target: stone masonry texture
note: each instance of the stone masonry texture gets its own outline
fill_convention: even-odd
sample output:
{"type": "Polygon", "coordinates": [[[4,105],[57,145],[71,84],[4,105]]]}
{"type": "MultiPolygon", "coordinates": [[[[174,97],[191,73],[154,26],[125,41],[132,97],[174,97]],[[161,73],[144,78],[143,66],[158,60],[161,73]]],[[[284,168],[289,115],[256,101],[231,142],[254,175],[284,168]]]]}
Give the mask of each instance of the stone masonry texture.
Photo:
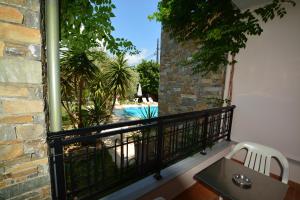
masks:
{"type": "Polygon", "coordinates": [[[0,0],[0,200],[7,199],[50,199],[50,184],[46,138],[45,106],[43,90],[43,75],[41,59],[41,43],[40,20],[40,0],[0,0]]]}
{"type": "Polygon", "coordinates": [[[216,105],[212,103],[212,99],[222,99],[224,86],[224,71],[203,76],[199,74],[193,74],[191,66],[183,66],[182,61],[189,58],[201,45],[195,41],[188,41],[180,44],[170,37],[168,33],[162,30],[161,39],[161,59],[159,93],[159,115],[163,115],[202,110],[216,105]]]}

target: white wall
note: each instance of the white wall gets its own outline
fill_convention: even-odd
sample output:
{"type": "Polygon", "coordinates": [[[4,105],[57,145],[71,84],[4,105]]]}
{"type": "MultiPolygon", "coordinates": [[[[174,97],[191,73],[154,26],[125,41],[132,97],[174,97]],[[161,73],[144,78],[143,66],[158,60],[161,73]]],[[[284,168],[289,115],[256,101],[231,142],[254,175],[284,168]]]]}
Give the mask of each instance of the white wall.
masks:
{"type": "MultiPolygon", "coordinates": [[[[282,19],[277,18],[263,25],[264,31],[261,36],[250,37],[246,49],[241,51],[237,57],[238,62],[235,70],[233,92],[233,99],[232,103],[237,106],[234,116],[232,131],[232,139],[235,141],[251,141],[267,145],[277,149],[294,161],[290,161],[292,171],[290,175],[290,179],[300,182],[300,1],[296,7],[288,7],[288,14],[282,19]]],[[[228,82],[228,68],[226,84],[228,82]]]]}

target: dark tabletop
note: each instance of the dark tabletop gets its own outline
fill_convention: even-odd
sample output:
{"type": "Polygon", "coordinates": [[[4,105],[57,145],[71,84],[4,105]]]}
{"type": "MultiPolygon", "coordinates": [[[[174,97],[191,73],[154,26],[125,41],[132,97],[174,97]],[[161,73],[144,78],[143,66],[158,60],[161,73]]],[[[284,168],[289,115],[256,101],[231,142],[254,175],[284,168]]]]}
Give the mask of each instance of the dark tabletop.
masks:
{"type": "Polygon", "coordinates": [[[283,200],[286,194],[288,187],[288,185],[281,182],[265,175],[257,172],[251,169],[247,168],[240,164],[231,160],[224,158],[221,159],[195,175],[194,178],[197,181],[205,184],[210,187],[214,190],[221,196],[226,199],[237,200],[283,200]],[[234,184],[232,180],[232,174],[242,174],[246,176],[251,179],[252,185],[250,189],[244,189],[234,184]]]}

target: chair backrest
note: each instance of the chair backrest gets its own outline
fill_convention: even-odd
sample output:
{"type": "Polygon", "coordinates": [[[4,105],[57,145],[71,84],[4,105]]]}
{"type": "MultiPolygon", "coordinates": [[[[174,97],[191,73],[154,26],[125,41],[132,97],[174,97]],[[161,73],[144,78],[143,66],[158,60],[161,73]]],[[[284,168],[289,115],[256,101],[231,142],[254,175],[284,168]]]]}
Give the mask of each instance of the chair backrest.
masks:
{"type": "Polygon", "coordinates": [[[144,103],[148,103],[147,99],[144,97],[143,96],[142,100],[144,103]]]}
{"type": "Polygon", "coordinates": [[[272,148],[263,145],[250,142],[241,142],[243,143],[238,143],[233,149],[233,150],[225,157],[229,159],[232,158],[234,154],[235,154],[242,149],[246,149],[247,151],[246,158],[244,164],[244,166],[248,167],[256,171],[264,174],[268,176],[269,176],[270,172],[271,159],[272,157],[277,159],[280,163],[283,171],[282,176],[282,182],[287,184],[288,180],[289,172],[288,162],[284,155],[280,152],[272,148]]]}
{"type": "Polygon", "coordinates": [[[154,102],[152,98],[150,97],[148,97],[148,101],[151,103],[153,103],[154,102]]]}

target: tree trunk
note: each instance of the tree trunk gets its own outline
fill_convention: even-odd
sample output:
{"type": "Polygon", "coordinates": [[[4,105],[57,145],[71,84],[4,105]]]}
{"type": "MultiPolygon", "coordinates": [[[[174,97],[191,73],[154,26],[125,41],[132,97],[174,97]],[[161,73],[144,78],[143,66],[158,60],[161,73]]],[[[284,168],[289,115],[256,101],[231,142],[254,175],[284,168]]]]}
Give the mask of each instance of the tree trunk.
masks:
{"type": "Polygon", "coordinates": [[[78,128],[80,128],[84,127],[82,115],[82,110],[83,98],[82,100],[83,96],[83,88],[84,84],[82,79],[80,79],[79,86],[78,104],[78,128]]]}
{"type": "Polygon", "coordinates": [[[62,106],[63,106],[67,113],[72,123],[74,128],[76,128],[77,121],[76,118],[76,114],[74,117],[74,115],[67,105],[65,105],[69,103],[67,103],[65,104],[62,100],[61,102],[62,106]]]}
{"type": "Polygon", "coordinates": [[[113,102],[111,110],[111,115],[113,113],[114,105],[115,107],[117,93],[115,89],[113,96],[113,102]]]}

